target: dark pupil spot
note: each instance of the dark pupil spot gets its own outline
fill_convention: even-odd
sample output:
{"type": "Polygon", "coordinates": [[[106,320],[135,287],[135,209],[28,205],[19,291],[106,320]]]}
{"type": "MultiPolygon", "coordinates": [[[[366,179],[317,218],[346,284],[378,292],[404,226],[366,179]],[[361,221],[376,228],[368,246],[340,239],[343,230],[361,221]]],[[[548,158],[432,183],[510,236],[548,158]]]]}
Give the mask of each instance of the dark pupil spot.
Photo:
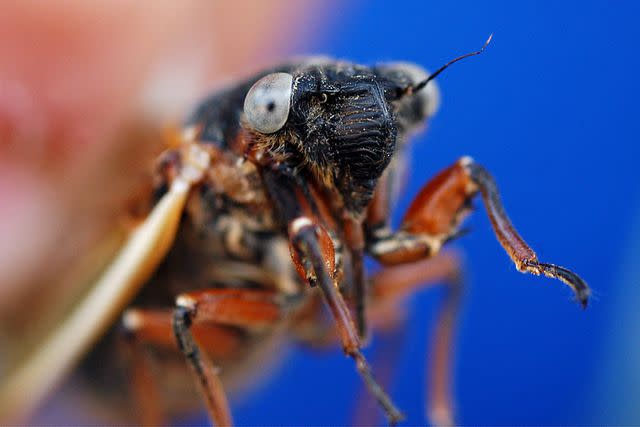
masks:
{"type": "Polygon", "coordinates": [[[268,112],[272,112],[274,111],[276,106],[274,101],[270,101],[267,105],[266,108],[268,112]]]}

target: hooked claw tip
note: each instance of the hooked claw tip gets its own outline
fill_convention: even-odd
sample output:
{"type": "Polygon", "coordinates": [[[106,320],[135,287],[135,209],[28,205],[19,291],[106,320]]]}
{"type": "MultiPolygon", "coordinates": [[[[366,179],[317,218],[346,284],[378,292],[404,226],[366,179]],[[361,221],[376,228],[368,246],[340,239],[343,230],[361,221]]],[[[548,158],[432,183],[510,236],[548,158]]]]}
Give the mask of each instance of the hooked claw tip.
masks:
{"type": "Polygon", "coordinates": [[[584,287],[578,288],[576,290],[576,297],[582,309],[586,309],[588,305],[591,292],[589,288],[583,283],[584,287]]]}
{"type": "Polygon", "coordinates": [[[552,264],[542,263],[535,260],[527,260],[522,264],[525,270],[533,273],[534,274],[542,274],[548,277],[558,279],[571,287],[575,294],[577,300],[583,309],[587,308],[589,299],[591,292],[589,287],[583,279],[575,273],[563,267],[552,264]]]}
{"type": "Polygon", "coordinates": [[[566,283],[574,290],[575,296],[582,309],[586,309],[588,305],[589,299],[591,294],[591,290],[583,279],[573,272],[562,267],[556,267],[558,274],[558,278],[566,283]]]}

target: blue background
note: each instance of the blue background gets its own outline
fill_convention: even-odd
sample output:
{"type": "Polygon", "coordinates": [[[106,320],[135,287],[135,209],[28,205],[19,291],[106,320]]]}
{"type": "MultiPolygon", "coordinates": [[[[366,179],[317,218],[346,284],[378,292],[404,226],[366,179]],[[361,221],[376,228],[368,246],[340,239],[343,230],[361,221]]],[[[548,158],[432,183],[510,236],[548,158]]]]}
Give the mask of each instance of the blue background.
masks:
{"type": "MultiPolygon", "coordinates": [[[[432,1],[370,2],[361,1],[334,5],[309,26],[312,40],[296,45],[294,53],[324,53],[365,63],[389,60],[410,60],[433,70],[455,56],[477,49],[491,32],[495,38],[485,54],[455,65],[438,78],[443,98],[441,109],[430,125],[429,131],[415,140],[410,183],[396,210],[396,219],[407,207],[412,197],[430,177],[462,155],[469,154],[492,171],[497,180],[508,211],[518,229],[544,261],[558,263],[578,271],[594,289],[596,297],[586,312],[573,302],[570,291],[559,282],[518,273],[496,241],[481,205],[467,223],[475,231],[455,244],[465,251],[469,281],[457,341],[455,388],[460,421],[465,424],[640,424],[640,408],[634,407],[640,388],[640,320],[635,313],[640,299],[640,271],[635,258],[640,255],[640,175],[636,169],[640,123],[637,105],[639,98],[640,3],[593,1],[565,2],[432,1]]],[[[232,398],[234,418],[238,424],[350,424],[361,386],[353,365],[338,349],[324,354],[293,347],[285,365],[267,382],[232,398]]],[[[429,354],[427,339],[443,291],[430,289],[415,296],[406,307],[410,312],[391,393],[412,424],[423,424],[424,366],[429,354]]],[[[379,340],[374,340],[372,351],[384,347],[379,340]]]]}

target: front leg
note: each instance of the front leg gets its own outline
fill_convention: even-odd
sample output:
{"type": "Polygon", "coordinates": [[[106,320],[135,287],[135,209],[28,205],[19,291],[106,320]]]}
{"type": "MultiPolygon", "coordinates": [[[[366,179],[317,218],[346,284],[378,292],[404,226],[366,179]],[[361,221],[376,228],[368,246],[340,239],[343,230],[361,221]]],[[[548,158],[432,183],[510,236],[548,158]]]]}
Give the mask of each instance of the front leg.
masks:
{"type": "Polygon", "coordinates": [[[539,262],[536,255],[514,228],[504,209],[494,180],[488,171],[468,157],[464,157],[440,173],[425,186],[414,200],[406,213],[399,231],[392,233],[386,228],[374,225],[369,231],[368,251],[383,264],[391,265],[410,262],[432,256],[438,252],[444,243],[457,233],[459,225],[468,211],[469,202],[476,194],[480,194],[497,238],[516,266],[519,271],[542,275],[560,280],[572,288],[580,305],[586,307],[590,293],[589,287],[579,276],[566,268],[551,264],[539,262]]]}
{"type": "Polygon", "coordinates": [[[361,351],[360,340],[346,304],[339,289],[330,272],[334,270],[334,250],[327,232],[318,224],[313,222],[310,218],[302,216],[291,221],[289,228],[290,241],[293,261],[301,277],[309,283],[314,283],[320,288],[325,301],[335,321],[343,347],[344,352],[356,362],[356,367],[372,396],[376,399],[387,415],[390,424],[394,425],[404,418],[391,399],[374,378],[370,367],[361,351]]]}
{"type": "Polygon", "coordinates": [[[302,281],[319,288],[328,309],[334,320],[345,353],[354,360],[358,372],[369,390],[386,414],[391,424],[396,424],[404,417],[384,390],[375,380],[365,357],[361,351],[361,344],[357,329],[353,321],[337,280],[341,275],[341,271],[336,271],[336,260],[335,247],[327,229],[331,229],[321,213],[306,183],[296,174],[276,164],[262,171],[266,189],[287,228],[292,261],[302,281]]]}

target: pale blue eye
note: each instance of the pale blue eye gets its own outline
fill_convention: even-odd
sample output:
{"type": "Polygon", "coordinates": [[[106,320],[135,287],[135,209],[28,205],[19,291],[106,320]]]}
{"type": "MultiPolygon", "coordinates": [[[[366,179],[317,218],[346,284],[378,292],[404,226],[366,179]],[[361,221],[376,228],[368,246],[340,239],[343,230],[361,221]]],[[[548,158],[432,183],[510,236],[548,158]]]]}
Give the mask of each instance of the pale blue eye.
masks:
{"type": "Polygon", "coordinates": [[[244,113],[249,126],[259,132],[267,134],[276,132],[282,128],[287,120],[290,109],[293,77],[292,75],[285,73],[274,73],[266,76],[257,81],[251,88],[246,96],[244,104],[244,113]]]}

